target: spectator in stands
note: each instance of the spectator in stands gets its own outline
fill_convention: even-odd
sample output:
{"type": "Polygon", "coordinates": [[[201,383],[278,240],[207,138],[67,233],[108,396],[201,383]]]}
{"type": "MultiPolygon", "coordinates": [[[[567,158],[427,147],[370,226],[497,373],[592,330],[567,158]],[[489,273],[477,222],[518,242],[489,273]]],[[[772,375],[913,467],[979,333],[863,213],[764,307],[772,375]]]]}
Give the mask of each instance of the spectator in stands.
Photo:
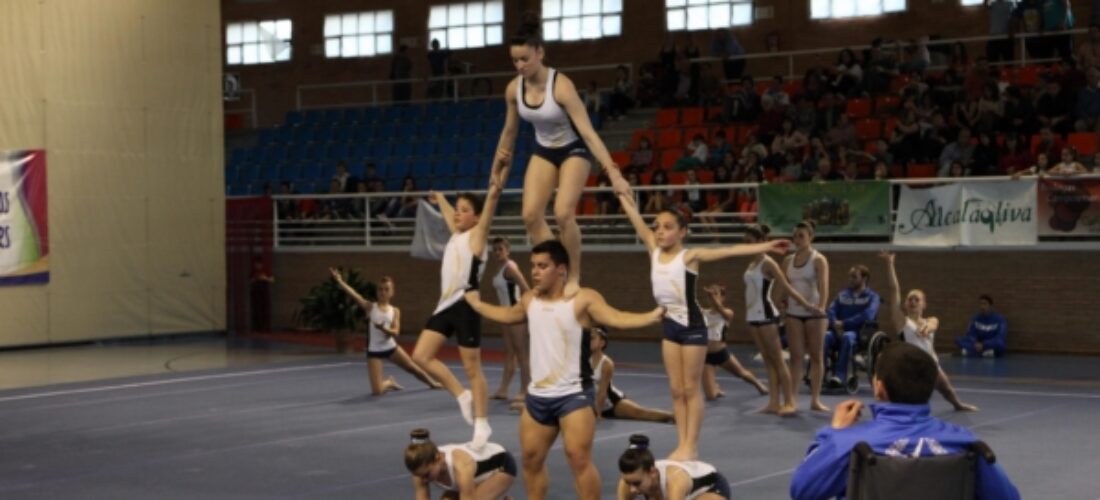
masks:
{"type": "Polygon", "coordinates": [[[745,145],[740,152],[743,160],[745,155],[750,152],[756,155],[757,160],[761,161],[768,156],[768,148],[757,138],[759,137],[756,132],[750,131],[745,140],[745,145]]]}
{"type": "Polygon", "coordinates": [[[633,84],[630,79],[630,73],[628,67],[621,65],[616,68],[617,76],[610,95],[609,112],[610,118],[618,120],[622,119],[627,112],[634,106],[633,88],[633,84]]]}
{"type": "Polygon", "coordinates": [[[1084,165],[1077,161],[1075,148],[1071,147],[1066,147],[1061,150],[1060,155],[1061,161],[1050,168],[1047,172],[1048,175],[1055,176],[1070,176],[1074,175],[1087,174],[1088,170],[1084,165]]]}
{"type": "Polygon", "coordinates": [[[1004,103],[1001,97],[1000,91],[997,83],[989,80],[986,84],[977,106],[977,114],[974,127],[979,133],[985,132],[992,133],[999,129],[1005,114],[1004,103]]]}
{"type": "MultiPolygon", "coordinates": [[[[660,212],[671,206],[672,202],[671,190],[653,190],[648,192],[648,198],[644,210],[645,213],[655,214],[660,212]]],[[[669,184],[666,172],[663,168],[658,168],[652,174],[649,185],[652,186],[665,186],[669,184]]]]}
{"type": "MultiPolygon", "coordinates": [[[[1074,21],[1070,0],[1043,0],[1040,5],[1042,11],[1043,27],[1043,32],[1058,32],[1073,29],[1074,21]]],[[[1071,34],[1057,34],[1046,37],[1051,56],[1056,56],[1066,60],[1071,60],[1073,56],[1073,43],[1071,34]]]]}
{"type": "MultiPolygon", "coordinates": [[[[737,213],[741,214],[739,217],[742,223],[752,223],[756,221],[758,209],[757,191],[753,188],[742,188],[738,194],[737,201],[737,213]]],[[[746,182],[753,183],[758,183],[763,180],[756,171],[751,171],[747,177],[746,182]]]]}
{"type": "Polygon", "coordinates": [[[955,101],[953,113],[956,121],[961,127],[972,129],[976,129],[979,117],[979,101],[976,97],[972,99],[968,97],[955,101]]]}
{"type": "Polygon", "coordinates": [[[885,162],[880,160],[875,162],[873,169],[873,179],[877,181],[889,180],[889,175],[888,164],[885,162]]]}
{"type": "Polygon", "coordinates": [[[842,180],[847,181],[854,181],[859,180],[859,170],[858,165],[854,162],[846,162],[843,169],[842,174],[842,180]]]}
{"type": "Polygon", "coordinates": [[[969,100],[977,100],[982,97],[988,83],[996,82],[996,77],[991,74],[987,59],[983,55],[977,58],[973,67],[968,69],[963,84],[965,98],[969,100]]]}
{"type": "Polygon", "coordinates": [[[840,52],[834,72],[834,76],[831,85],[834,91],[843,96],[850,97],[856,95],[862,90],[863,70],[852,49],[845,48],[840,52]]]}
{"type": "Polygon", "coordinates": [[[965,75],[969,69],[970,63],[969,57],[966,45],[961,42],[955,42],[950,46],[948,58],[948,69],[953,70],[956,75],[965,75]]]}
{"type": "MultiPolygon", "coordinates": [[[[299,217],[297,200],[293,199],[280,199],[276,201],[276,208],[279,218],[284,220],[295,219],[299,217]]],[[[289,195],[293,194],[292,191],[291,184],[285,180],[280,183],[280,195],[289,195]]]]}
{"type": "Polygon", "coordinates": [[[1026,141],[1016,134],[1008,133],[1005,137],[1004,143],[1001,148],[999,156],[999,173],[1006,175],[1011,175],[1018,171],[1025,170],[1036,162],[1027,147],[1026,141]]]}
{"type": "Polygon", "coordinates": [[[710,63],[704,63],[702,66],[701,75],[698,84],[698,94],[699,98],[698,105],[708,107],[714,105],[722,104],[723,86],[719,77],[718,77],[710,63]]]}
{"type": "Polygon", "coordinates": [[[347,192],[354,188],[356,184],[348,182],[351,177],[348,171],[347,165],[345,161],[341,160],[337,162],[332,180],[338,183],[339,192],[347,192]]]}
{"type": "Polygon", "coordinates": [[[940,175],[940,177],[960,178],[968,176],[969,174],[967,170],[961,161],[955,160],[950,163],[949,168],[946,175],[940,175]]]}
{"type": "MultiPolygon", "coordinates": [[[[385,215],[390,218],[401,218],[414,217],[417,209],[420,197],[406,194],[398,198],[391,198],[385,215]]],[[[412,176],[406,176],[403,181],[402,186],[402,192],[409,193],[417,191],[415,180],[412,176]]]]}
{"type": "Polygon", "coordinates": [[[1034,110],[1031,99],[1025,97],[1022,91],[1019,87],[1011,86],[1005,92],[1004,114],[1002,130],[1011,134],[1022,134],[1029,135],[1033,133],[1035,129],[1034,110]]]}
{"type": "Polygon", "coordinates": [[[838,123],[831,129],[827,133],[825,137],[825,144],[829,146],[839,146],[848,149],[855,148],[858,144],[858,138],[855,126],[846,113],[839,117],[838,123]]]}
{"type": "Polygon", "coordinates": [[[993,299],[988,295],[980,295],[979,300],[979,312],[972,318],[965,336],[955,337],[955,344],[961,351],[961,356],[974,358],[981,357],[1002,357],[1006,351],[1007,322],[1002,314],[993,307],[993,299]]]}
{"type": "Polygon", "coordinates": [[[696,60],[700,58],[702,54],[701,50],[696,41],[695,35],[689,32],[687,42],[683,49],[682,56],[688,66],[693,85],[692,94],[697,96],[697,86],[701,76],[701,64],[696,60]]]}
{"type": "Polygon", "coordinates": [[[979,140],[974,149],[968,169],[971,176],[980,176],[993,175],[998,170],[999,162],[999,151],[991,133],[987,132],[979,133],[979,140]]]}
{"type": "Polygon", "coordinates": [[[368,161],[365,165],[364,170],[364,181],[369,185],[376,181],[380,180],[377,171],[376,165],[372,162],[368,161]]]}
{"type": "Polygon", "coordinates": [[[702,135],[700,134],[695,134],[690,142],[685,149],[685,155],[677,161],[673,169],[675,171],[684,171],[693,169],[704,166],[709,156],[708,148],[702,135]]]}
{"type": "MultiPolygon", "coordinates": [[[[350,200],[346,198],[325,198],[321,204],[320,218],[329,220],[346,218],[350,215],[351,209],[350,200]]],[[[339,180],[334,178],[330,182],[330,186],[329,190],[326,194],[332,195],[343,194],[344,190],[339,180]]]]}
{"type": "Polygon", "coordinates": [[[732,145],[728,142],[725,131],[720,129],[715,134],[713,138],[712,144],[709,149],[708,157],[706,163],[709,167],[714,167],[722,163],[724,157],[732,151],[732,145]]]}
{"type": "Polygon", "coordinates": [[[784,182],[796,182],[801,180],[803,175],[803,169],[802,162],[797,154],[793,151],[788,151],[785,156],[785,164],[780,171],[779,174],[780,179],[784,182]]]}
{"type": "Polygon", "coordinates": [[[1097,170],[1100,169],[1100,151],[1096,152],[1092,158],[1089,166],[1093,169],[1093,173],[1098,173],[1097,170]]]}
{"type": "Polygon", "coordinates": [[[696,81],[692,79],[691,75],[690,66],[686,63],[680,63],[680,67],[678,68],[675,89],[673,94],[671,94],[672,100],[667,104],[674,105],[691,105],[695,103],[694,94],[696,87],[696,81]]]}
{"type": "Polygon", "coordinates": [[[827,157],[820,157],[818,160],[818,168],[817,172],[813,174],[812,180],[819,181],[834,181],[843,179],[842,174],[834,170],[832,160],[827,157]]]}
{"type": "Polygon", "coordinates": [[[601,124],[604,113],[604,107],[598,86],[596,80],[590,80],[586,89],[580,93],[580,98],[586,109],[590,118],[592,119],[594,128],[598,129],[602,128],[601,124]]]}
{"type": "Polygon", "coordinates": [[[1047,175],[1050,166],[1048,153],[1041,152],[1035,155],[1036,160],[1035,164],[1026,169],[1017,171],[1012,174],[1012,179],[1018,179],[1024,176],[1036,175],[1041,177],[1047,175]]]}
{"type": "Polygon", "coordinates": [[[776,103],[774,99],[768,95],[762,95],[760,100],[761,104],[761,113],[756,121],[757,129],[757,133],[763,143],[767,144],[771,142],[775,134],[779,132],[785,117],[785,108],[776,103]]]}
{"type": "Polygon", "coordinates": [[[957,138],[958,132],[947,123],[942,113],[935,112],[928,121],[921,124],[922,129],[921,146],[915,159],[924,162],[935,162],[951,140],[957,138]]]}
{"type": "Polygon", "coordinates": [[[684,192],[684,203],[691,209],[692,213],[700,213],[706,210],[707,206],[707,200],[705,192],[699,188],[700,182],[696,169],[688,169],[686,173],[685,183],[689,186],[696,186],[693,188],[687,188],[684,192]]]}
{"type": "MultiPolygon", "coordinates": [[[[373,200],[363,197],[357,197],[352,199],[350,216],[354,219],[366,219],[369,215],[369,203],[373,200]]],[[[355,193],[360,194],[371,192],[370,188],[371,184],[365,181],[358,181],[356,184],[356,189],[355,193]]]]}
{"type": "Polygon", "coordinates": [[[736,59],[733,57],[745,55],[745,51],[739,42],[732,28],[717,30],[711,44],[711,55],[722,59],[723,72],[725,80],[733,80],[738,78],[742,75],[745,65],[745,59],[736,59]]]}
{"type": "Polygon", "coordinates": [[[761,110],[761,104],[759,96],[756,94],[754,81],[752,77],[747,75],[742,77],[740,87],[735,91],[728,94],[724,100],[723,113],[724,122],[750,122],[755,121],[761,110]]]}
{"type": "Polygon", "coordinates": [[[952,168],[952,164],[957,162],[964,167],[970,163],[975,147],[971,142],[971,132],[968,128],[963,128],[959,131],[957,140],[945,146],[940,155],[938,163],[939,164],[938,177],[944,177],[948,176],[952,168]]]}
{"type": "MultiPolygon", "coordinates": [[[[1036,34],[1042,32],[1042,14],[1039,0],[1022,0],[1018,3],[1014,14],[1017,33],[1036,34]]],[[[1044,37],[1033,37],[1025,40],[1025,46],[1029,56],[1032,58],[1048,58],[1050,53],[1049,44],[1044,37]]]]}
{"type": "MultiPolygon", "coordinates": [[[[606,215],[618,213],[620,208],[618,198],[611,190],[605,192],[601,191],[596,194],[596,207],[598,215],[606,215]]],[[[604,188],[611,188],[611,181],[605,173],[601,173],[597,179],[597,187],[604,188]]]]}
{"type": "Polygon", "coordinates": [[[790,97],[784,89],[784,78],[781,76],[774,76],[769,86],[765,90],[762,97],[765,96],[771,97],[775,105],[785,107],[790,105],[790,97]]]}
{"type": "Polygon", "coordinates": [[[1050,128],[1054,131],[1062,135],[1070,132],[1073,126],[1071,115],[1073,108],[1073,101],[1068,91],[1064,90],[1057,78],[1049,74],[1043,74],[1041,80],[1044,90],[1036,97],[1035,112],[1041,126],[1050,128]]]}
{"type": "Polygon", "coordinates": [[[817,116],[816,103],[808,97],[805,92],[797,97],[793,106],[788,107],[786,118],[791,120],[794,124],[794,128],[804,135],[810,135],[814,130],[817,123],[817,116]]]}
{"type": "Polygon", "coordinates": [[[1054,135],[1053,131],[1048,127],[1042,127],[1039,132],[1039,141],[1033,145],[1033,153],[1037,158],[1040,153],[1045,153],[1048,158],[1060,158],[1063,145],[1061,138],[1054,135]]]}
{"type": "MultiPolygon", "coordinates": [[[[390,80],[407,80],[411,78],[412,74],[412,62],[407,53],[408,47],[404,44],[400,44],[396,54],[391,59],[390,80]]],[[[392,89],[392,98],[394,102],[403,102],[408,101],[411,97],[411,83],[407,82],[394,83],[392,89]]]]}
{"type": "Polygon", "coordinates": [[[865,265],[855,265],[848,272],[848,286],[839,292],[837,297],[830,304],[827,310],[828,328],[824,341],[826,357],[831,357],[833,351],[837,352],[836,363],[833,364],[833,373],[829,374],[830,386],[840,386],[847,378],[847,366],[849,361],[855,354],[859,333],[867,323],[875,322],[881,302],[880,296],[868,286],[870,277],[869,270],[865,265]]]}
{"type": "Polygon", "coordinates": [[[984,2],[989,14],[989,35],[994,38],[986,42],[986,57],[991,62],[1009,62],[1014,60],[1014,46],[1012,34],[1012,20],[1015,4],[1013,0],[985,0],[984,2]]]}
{"type": "Polygon", "coordinates": [[[1089,27],[1088,32],[1083,43],[1078,44],[1076,52],[1077,67],[1086,69],[1100,66],[1100,25],[1093,24],[1089,27]]]}
{"type": "Polygon", "coordinates": [[[1100,132],[1100,68],[1094,67],[1088,67],[1085,72],[1087,85],[1078,92],[1075,113],[1076,122],[1075,129],[1079,132],[1100,132]]]}
{"type": "Polygon", "coordinates": [[[673,33],[669,32],[667,35],[664,43],[659,51],[658,60],[660,63],[662,77],[660,86],[662,95],[667,97],[671,95],[675,92],[678,72],[677,68],[678,48],[673,33]]]}
{"type": "MultiPolygon", "coordinates": [[[[390,198],[386,197],[369,198],[369,211],[368,215],[373,216],[380,219],[385,218],[385,212],[390,203],[390,198]]],[[[376,179],[369,184],[367,192],[374,193],[383,193],[387,191],[383,183],[380,179],[374,178],[376,179]]]]}
{"type": "Polygon", "coordinates": [[[898,161],[904,163],[919,157],[923,146],[922,139],[921,127],[916,118],[916,112],[909,110],[904,112],[900,120],[895,123],[893,130],[887,132],[889,138],[891,151],[898,161]]]}
{"type": "MultiPolygon", "coordinates": [[[[447,69],[449,65],[451,55],[451,51],[446,49],[442,49],[438,39],[433,39],[430,44],[431,49],[426,56],[429,62],[430,76],[433,78],[443,78],[447,73],[447,69]]],[[[432,81],[428,87],[428,98],[438,98],[443,97],[446,86],[444,81],[432,81]]]]}
{"type": "MultiPolygon", "coordinates": [[[[802,463],[795,469],[790,486],[790,494],[793,500],[815,500],[843,496],[848,486],[850,454],[858,442],[867,442],[875,453],[902,456],[928,456],[961,453],[977,440],[972,432],[961,426],[933,418],[929,403],[940,371],[936,360],[918,347],[904,342],[891,342],[885,346],[875,361],[873,385],[874,398],[879,402],[870,406],[872,418],[870,422],[858,424],[864,405],[857,400],[848,400],[836,406],[831,424],[818,431],[802,463]]],[[[979,456],[977,460],[976,499],[1018,500],[1021,496],[1007,476],[1000,463],[990,463],[979,456]]]]}
{"type": "Polygon", "coordinates": [[[879,94],[888,90],[892,79],[899,75],[897,60],[890,51],[883,50],[884,41],[881,37],[873,40],[867,56],[867,70],[864,79],[864,87],[867,92],[873,95],[879,94]]]}
{"type": "MultiPolygon", "coordinates": [[[[638,172],[632,169],[626,172],[625,177],[631,186],[638,186],[642,185],[638,172]]],[[[635,192],[639,206],[646,206],[648,203],[649,191],[637,191],[635,192]]]]}
{"type": "Polygon", "coordinates": [[[646,137],[641,137],[637,149],[631,153],[630,168],[643,171],[647,170],[653,163],[654,156],[650,140],[646,137]]]}
{"type": "Polygon", "coordinates": [[[772,141],[772,145],[771,150],[773,154],[783,155],[790,151],[799,151],[807,146],[809,141],[805,134],[796,128],[794,122],[791,118],[787,117],[782,120],[780,128],[772,141]]]}

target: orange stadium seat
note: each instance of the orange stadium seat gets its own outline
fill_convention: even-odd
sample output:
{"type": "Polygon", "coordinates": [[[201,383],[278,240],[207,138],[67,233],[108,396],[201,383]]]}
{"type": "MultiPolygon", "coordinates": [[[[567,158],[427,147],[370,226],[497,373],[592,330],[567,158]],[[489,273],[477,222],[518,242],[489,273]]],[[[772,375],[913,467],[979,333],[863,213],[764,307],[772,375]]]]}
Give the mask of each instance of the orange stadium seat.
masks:
{"type": "Polygon", "coordinates": [[[680,110],[676,108],[663,108],[658,110],[654,123],[655,127],[659,128],[675,126],[679,123],[679,118],[680,110]]]}
{"type": "Polygon", "coordinates": [[[681,109],[680,124],[684,126],[697,126],[703,124],[705,112],[704,108],[695,107],[681,109]]]}
{"type": "Polygon", "coordinates": [[[1068,144],[1077,150],[1078,155],[1083,156],[1090,156],[1095,154],[1098,150],[1098,134],[1094,132],[1082,132],[1078,133],[1071,133],[1068,137],[1068,144]]]}
{"type": "Polygon", "coordinates": [[[659,130],[657,141],[655,148],[661,149],[672,148],[678,148],[682,147],[682,132],[678,127],[659,130]]]}

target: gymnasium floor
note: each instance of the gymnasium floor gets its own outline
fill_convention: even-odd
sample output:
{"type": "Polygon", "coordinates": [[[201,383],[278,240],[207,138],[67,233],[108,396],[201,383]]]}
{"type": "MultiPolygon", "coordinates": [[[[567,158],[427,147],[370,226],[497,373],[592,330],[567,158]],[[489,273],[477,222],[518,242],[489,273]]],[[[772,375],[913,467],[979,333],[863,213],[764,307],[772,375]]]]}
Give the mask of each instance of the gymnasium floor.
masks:
{"type": "MultiPolygon", "coordinates": [[[[400,456],[411,427],[429,427],[437,443],[465,441],[471,436],[452,399],[442,392],[424,390],[411,376],[387,366],[408,390],[379,398],[369,397],[362,358],[334,356],[323,350],[208,339],[140,345],[129,344],[0,353],[0,489],[0,499],[45,498],[175,499],[410,498],[410,484],[400,456]]],[[[1100,379],[1094,358],[1019,355],[1003,360],[964,360],[944,355],[941,360],[965,399],[983,408],[978,414],[955,414],[937,394],[933,402],[934,414],[973,428],[993,449],[1027,499],[1100,499],[1100,462],[1095,420],[1100,413],[1100,379]]],[[[701,445],[702,458],[716,465],[730,480],[735,498],[785,499],[791,470],[797,465],[816,429],[828,423],[828,416],[806,412],[788,419],[751,414],[764,402],[749,386],[725,376],[721,381],[727,397],[708,404],[701,445]]],[[[615,383],[633,399],[649,406],[668,406],[667,386],[653,344],[618,342],[609,351],[621,364],[615,383]]],[[[658,455],[674,446],[675,430],[671,425],[605,420],[598,428],[593,456],[603,479],[604,498],[613,498],[617,457],[633,432],[648,433],[658,455]]],[[[496,441],[518,454],[517,415],[509,413],[505,402],[493,401],[490,415],[496,441]]],[[[572,481],[559,446],[550,454],[551,498],[573,498],[572,481]]],[[[492,391],[500,373],[499,363],[485,367],[492,391]]],[[[752,352],[740,346],[733,351],[745,362],[752,352]]],[[[524,498],[520,479],[511,494],[524,498]]],[[[763,367],[748,360],[748,366],[759,374],[763,367]]],[[[834,405],[842,396],[828,396],[825,403],[834,405]]]]}

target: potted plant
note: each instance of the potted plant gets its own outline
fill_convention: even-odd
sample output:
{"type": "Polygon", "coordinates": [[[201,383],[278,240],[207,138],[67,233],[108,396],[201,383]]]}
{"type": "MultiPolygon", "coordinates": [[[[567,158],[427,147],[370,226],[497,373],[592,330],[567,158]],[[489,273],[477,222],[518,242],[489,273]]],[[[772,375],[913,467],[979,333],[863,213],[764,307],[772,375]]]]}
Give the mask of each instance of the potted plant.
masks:
{"type": "MultiPolygon", "coordinates": [[[[334,333],[338,352],[347,352],[349,345],[349,333],[356,330],[363,319],[363,314],[358,306],[339,286],[331,276],[312,288],[306,296],[300,299],[300,307],[295,316],[297,324],[314,328],[323,332],[334,333]]],[[[348,270],[344,276],[345,282],[370,301],[376,300],[376,288],[374,283],[366,281],[357,270],[348,270]]]]}

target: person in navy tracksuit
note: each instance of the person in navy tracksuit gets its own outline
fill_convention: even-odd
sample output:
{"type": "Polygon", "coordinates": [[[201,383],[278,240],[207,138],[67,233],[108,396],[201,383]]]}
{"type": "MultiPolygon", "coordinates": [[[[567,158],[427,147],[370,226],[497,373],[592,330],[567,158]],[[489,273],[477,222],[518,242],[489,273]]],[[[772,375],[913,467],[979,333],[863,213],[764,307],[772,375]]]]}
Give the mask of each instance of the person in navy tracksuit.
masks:
{"type": "Polygon", "coordinates": [[[1007,330],[1007,323],[1003,315],[993,308],[993,299],[988,295],[980,295],[980,311],[972,318],[966,336],[956,337],[955,342],[961,351],[962,355],[968,357],[1002,357],[1006,351],[1005,345],[1007,330]]]}
{"type": "MultiPolygon", "coordinates": [[[[874,394],[879,403],[870,405],[873,421],[857,424],[864,404],[856,400],[848,400],[836,406],[831,424],[818,432],[803,461],[794,472],[790,485],[790,496],[796,500],[827,499],[846,495],[849,459],[852,450],[859,441],[867,442],[876,453],[897,456],[928,456],[958,453],[977,439],[971,431],[961,426],[932,417],[929,402],[934,390],[939,371],[938,364],[931,356],[914,345],[902,342],[890,342],[875,360],[874,394]]],[[[976,499],[1017,500],[1021,496],[1007,476],[999,460],[992,465],[979,458],[976,482],[976,499]]]]}
{"type": "Polygon", "coordinates": [[[831,385],[842,385],[846,379],[848,362],[855,352],[859,332],[867,322],[874,321],[881,303],[881,298],[877,293],[868,287],[869,269],[862,265],[855,265],[849,271],[848,287],[840,292],[827,309],[829,329],[825,339],[825,353],[828,358],[834,350],[840,350],[829,381],[831,385]]]}

